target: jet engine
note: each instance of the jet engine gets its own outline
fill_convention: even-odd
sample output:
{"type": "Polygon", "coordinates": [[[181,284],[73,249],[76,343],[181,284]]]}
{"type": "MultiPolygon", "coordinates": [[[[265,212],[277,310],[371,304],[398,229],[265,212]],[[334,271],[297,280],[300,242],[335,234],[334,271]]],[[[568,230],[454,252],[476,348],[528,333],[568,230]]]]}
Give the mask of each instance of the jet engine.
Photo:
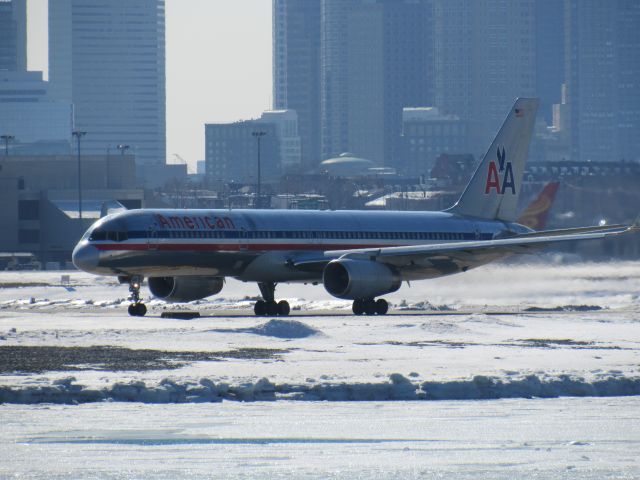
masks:
{"type": "Polygon", "coordinates": [[[154,296],[168,302],[187,302],[201,299],[219,293],[223,287],[224,281],[224,277],[210,277],[184,276],[182,277],[152,277],[148,278],[149,289],[154,296]]]}
{"type": "Polygon", "coordinates": [[[332,295],[338,298],[352,300],[370,298],[397,291],[401,284],[401,278],[397,271],[388,265],[368,260],[339,259],[328,262],[323,273],[323,281],[325,289],[332,295]]]}

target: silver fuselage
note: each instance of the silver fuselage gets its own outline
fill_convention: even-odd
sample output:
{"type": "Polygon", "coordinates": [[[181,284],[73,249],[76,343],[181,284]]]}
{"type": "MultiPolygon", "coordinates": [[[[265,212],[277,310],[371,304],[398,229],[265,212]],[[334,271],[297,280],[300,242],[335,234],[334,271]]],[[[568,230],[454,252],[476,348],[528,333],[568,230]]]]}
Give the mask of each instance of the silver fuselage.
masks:
{"type": "MultiPolygon", "coordinates": [[[[322,280],[322,269],[293,267],[308,260],[311,266],[315,260],[339,258],[344,250],[401,246],[458,243],[466,241],[489,240],[500,236],[531,231],[519,224],[468,218],[445,212],[246,210],[212,210],[144,209],[127,211],[99,219],[86,233],[76,247],[73,254],[74,264],[84,271],[106,275],[153,277],[158,276],[230,276],[246,281],[269,282],[314,282],[322,280]]],[[[404,280],[433,278],[476,267],[507,255],[504,251],[495,253],[471,254],[465,262],[434,267],[434,262],[415,263],[399,272],[404,280]]]]}

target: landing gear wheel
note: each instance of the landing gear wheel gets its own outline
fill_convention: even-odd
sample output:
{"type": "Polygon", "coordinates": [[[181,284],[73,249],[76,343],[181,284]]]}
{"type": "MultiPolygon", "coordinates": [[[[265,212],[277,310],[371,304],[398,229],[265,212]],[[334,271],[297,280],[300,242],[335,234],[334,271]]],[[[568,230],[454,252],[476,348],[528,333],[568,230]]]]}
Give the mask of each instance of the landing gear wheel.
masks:
{"type": "Polygon", "coordinates": [[[263,300],[257,300],[254,306],[254,312],[256,316],[262,316],[266,314],[267,312],[267,303],[263,300]]]}
{"type": "Polygon", "coordinates": [[[282,300],[277,304],[278,310],[278,314],[281,316],[288,316],[290,312],[290,306],[288,302],[284,300],[282,300]]]}
{"type": "Polygon", "coordinates": [[[375,302],[376,312],[379,315],[385,315],[388,311],[389,306],[387,301],[383,299],[379,299],[375,302]]]}
{"type": "Polygon", "coordinates": [[[128,306],[128,312],[130,316],[144,316],[147,312],[146,306],[140,301],[140,288],[143,278],[138,276],[134,276],[129,278],[129,287],[130,295],[129,299],[132,303],[128,306]]]}
{"type": "Polygon", "coordinates": [[[283,300],[277,303],[274,298],[275,288],[276,284],[271,282],[266,282],[264,283],[258,283],[262,297],[262,299],[257,301],[254,307],[254,313],[258,316],[262,316],[266,315],[273,316],[287,316],[290,312],[290,307],[287,301],[283,300]]]}
{"type": "Polygon", "coordinates": [[[376,313],[376,304],[375,300],[372,299],[368,299],[364,301],[364,310],[367,316],[368,315],[375,315],[376,313]]]}
{"type": "Polygon", "coordinates": [[[136,303],[138,304],[133,304],[129,305],[128,310],[129,315],[132,316],[138,316],[142,317],[143,316],[147,313],[147,309],[145,305],[141,303],[136,303]]]}
{"type": "Polygon", "coordinates": [[[363,301],[358,299],[359,300],[354,300],[352,306],[352,310],[355,315],[362,315],[364,312],[364,303],[363,301]]]}
{"type": "Polygon", "coordinates": [[[278,304],[274,301],[269,301],[271,302],[267,302],[266,307],[267,312],[266,313],[271,316],[275,316],[279,314],[278,304]]]}

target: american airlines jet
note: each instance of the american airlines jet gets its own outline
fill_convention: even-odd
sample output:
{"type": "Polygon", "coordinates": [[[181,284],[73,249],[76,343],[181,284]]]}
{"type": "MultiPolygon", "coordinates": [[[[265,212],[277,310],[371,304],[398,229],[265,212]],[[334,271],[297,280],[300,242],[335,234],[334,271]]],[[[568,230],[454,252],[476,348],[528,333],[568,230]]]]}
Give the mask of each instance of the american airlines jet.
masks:
{"type": "Polygon", "coordinates": [[[147,310],[140,298],[140,285],[145,277],[152,295],[169,302],[183,302],[201,299],[221,292],[226,276],[258,284],[262,297],[254,306],[255,315],[289,315],[290,307],[285,300],[277,302],[274,295],[276,284],[283,282],[322,283],[328,293],[338,298],[352,300],[354,314],[387,314],[388,304],[381,296],[398,290],[403,282],[428,279],[462,272],[517,253],[525,253],[558,242],[603,238],[637,230],[638,224],[537,231],[516,222],[516,208],[538,104],[538,99],[518,98],[462,195],[455,205],[442,212],[241,210],[208,210],[148,209],[132,210],[104,217],[91,226],[74,249],[72,262],[81,270],[96,274],[117,276],[122,283],[128,283],[131,294],[129,315],[144,316],[147,310]]]}

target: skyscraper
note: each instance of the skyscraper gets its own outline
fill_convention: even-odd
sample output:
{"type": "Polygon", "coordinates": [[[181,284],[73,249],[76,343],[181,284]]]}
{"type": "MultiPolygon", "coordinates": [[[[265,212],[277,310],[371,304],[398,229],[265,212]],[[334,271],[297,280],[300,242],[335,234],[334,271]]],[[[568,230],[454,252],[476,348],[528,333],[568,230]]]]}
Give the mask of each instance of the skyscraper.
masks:
{"type": "Polygon", "coordinates": [[[393,166],[400,151],[400,136],[402,129],[402,111],[403,107],[432,105],[433,98],[431,18],[430,2],[406,0],[323,0],[321,10],[321,94],[322,158],[329,158],[348,151],[375,161],[380,165],[393,166]]]}
{"type": "Polygon", "coordinates": [[[140,166],[163,165],[166,160],[165,94],[165,17],[164,0],[103,1],[99,0],[57,0],[49,2],[49,74],[51,95],[57,99],[70,101],[74,104],[75,128],[89,132],[82,140],[83,153],[104,153],[116,150],[118,144],[127,144],[136,157],[136,163],[140,166]]]}
{"type": "Polygon", "coordinates": [[[288,109],[296,111],[298,118],[298,129],[302,144],[302,168],[307,170],[316,166],[320,159],[320,65],[319,61],[320,47],[320,1],[283,0],[273,0],[273,108],[277,110],[288,109]]]}
{"type": "Polygon", "coordinates": [[[536,94],[540,99],[540,105],[538,113],[538,118],[544,118],[548,125],[552,125],[552,105],[561,103],[562,86],[564,82],[564,6],[562,2],[555,0],[535,0],[535,24],[536,94]]]}
{"type": "Polygon", "coordinates": [[[565,0],[565,29],[566,49],[565,74],[568,90],[568,102],[570,111],[571,153],[574,160],[607,161],[638,158],[640,149],[640,59],[640,3],[633,0],[614,0],[610,2],[602,2],[595,0],[565,0]]]}
{"type": "Polygon", "coordinates": [[[26,0],[0,0],[0,70],[19,71],[26,71],[26,0]]]}
{"type": "Polygon", "coordinates": [[[506,112],[517,96],[532,96],[536,93],[535,44],[535,3],[531,0],[479,0],[471,2],[464,0],[434,0],[436,104],[444,113],[458,115],[463,120],[469,120],[470,148],[474,154],[482,154],[487,147],[489,139],[497,132],[506,112]]]}

